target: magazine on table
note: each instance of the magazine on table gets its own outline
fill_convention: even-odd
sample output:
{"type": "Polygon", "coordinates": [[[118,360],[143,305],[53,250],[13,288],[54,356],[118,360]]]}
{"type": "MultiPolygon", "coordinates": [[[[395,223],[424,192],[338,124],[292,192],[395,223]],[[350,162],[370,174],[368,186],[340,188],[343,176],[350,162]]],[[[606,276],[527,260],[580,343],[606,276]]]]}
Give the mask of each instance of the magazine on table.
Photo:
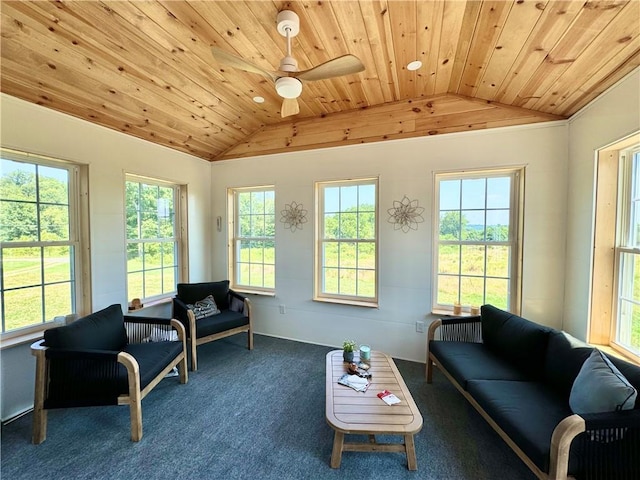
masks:
{"type": "Polygon", "coordinates": [[[360,377],[357,375],[344,374],[338,379],[338,383],[352,388],[357,391],[361,392],[365,392],[369,386],[369,381],[365,378],[360,377]]]}

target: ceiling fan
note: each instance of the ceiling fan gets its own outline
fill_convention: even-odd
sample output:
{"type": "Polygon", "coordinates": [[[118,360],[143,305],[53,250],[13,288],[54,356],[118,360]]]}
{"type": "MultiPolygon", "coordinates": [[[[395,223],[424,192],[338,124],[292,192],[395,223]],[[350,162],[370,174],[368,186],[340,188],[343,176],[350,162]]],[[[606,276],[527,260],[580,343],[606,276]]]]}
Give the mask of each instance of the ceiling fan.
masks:
{"type": "Polygon", "coordinates": [[[282,118],[300,113],[297,99],[301,94],[304,81],[312,81],[323,80],[345,75],[359,73],[366,68],[356,56],[349,54],[332,59],[305,71],[298,71],[298,64],[291,54],[291,39],[299,33],[299,17],[294,11],[284,10],[277,14],[277,31],[287,39],[287,47],[286,56],[281,59],[278,71],[269,71],[233,54],[227,52],[217,47],[212,47],[213,56],[218,62],[227,66],[249,72],[260,74],[274,82],[276,91],[283,99],[281,114],[282,118]]]}

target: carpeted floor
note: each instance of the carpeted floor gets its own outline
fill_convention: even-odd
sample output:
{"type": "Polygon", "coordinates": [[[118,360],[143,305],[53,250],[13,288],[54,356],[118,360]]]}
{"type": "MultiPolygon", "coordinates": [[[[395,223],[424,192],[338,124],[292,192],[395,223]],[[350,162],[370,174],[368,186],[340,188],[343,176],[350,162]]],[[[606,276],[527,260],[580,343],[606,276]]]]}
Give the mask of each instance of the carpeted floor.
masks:
{"type": "MultiPolygon", "coordinates": [[[[333,434],[325,419],[325,355],[331,348],[256,335],[254,351],[246,350],[246,335],[240,335],[198,347],[199,371],[190,374],[188,384],[180,385],[177,378],[164,379],[143,401],[143,439],[137,443],[129,441],[129,412],[127,406],[80,408],[49,411],[47,441],[37,446],[30,444],[32,415],[28,414],[2,427],[0,475],[4,479],[111,479],[225,479],[440,479],[513,479],[534,480],[534,476],[445,378],[437,370],[431,386],[424,381],[424,364],[397,360],[397,365],[424,418],[424,427],[415,437],[418,471],[407,471],[405,455],[397,453],[344,452],[340,470],[329,468],[333,434]]],[[[381,440],[401,442],[401,437],[388,437],[381,440]]]]}

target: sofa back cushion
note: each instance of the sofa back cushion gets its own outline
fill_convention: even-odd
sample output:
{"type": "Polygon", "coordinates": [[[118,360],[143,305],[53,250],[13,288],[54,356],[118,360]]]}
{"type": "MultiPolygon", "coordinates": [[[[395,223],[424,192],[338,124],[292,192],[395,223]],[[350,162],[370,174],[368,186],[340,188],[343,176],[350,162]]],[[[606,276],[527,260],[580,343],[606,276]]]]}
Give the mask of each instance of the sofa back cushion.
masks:
{"type": "MultiPolygon", "coordinates": [[[[631,385],[640,393],[640,366],[631,363],[619,358],[611,356],[607,357],[624,376],[631,385]]],[[[634,409],[640,409],[640,394],[636,398],[635,406],[634,409]]]]}
{"type": "Polygon", "coordinates": [[[573,384],[582,366],[595,348],[563,331],[555,331],[550,334],[545,361],[543,375],[543,381],[564,398],[568,399],[573,384]]]}
{"type": "Polygon", "coordinates": [[[219,310],[227,310],[229,306],[228,302],[229,280],[222,280],[224,281],[195,283],[181,283],[177,284],[177,297],[187,304],[193,304],[206,298],[208,295],[212,295],[219,310]]]}
{"type": "Polygon", "coordinates": [[[120,304],[114,304],[104,309],[81,318],[66,326],[50,329],[44,332],[45,345],[51,348],[56,348],[82,350],[90,349],[101,350],[120,351],[127,345],[127,336],[124,324],[124,318],[120,304]]]}
{"type": "Polygon", "coordinates": [[[483,305],[481,309],[481,319],[483,343],[494,353],[509,362],[517,368],[533,378],[538,379],[542,377],[548,339],[552,329],[540,325],[508,312],[499,309],[491,305],[483,305]]]}

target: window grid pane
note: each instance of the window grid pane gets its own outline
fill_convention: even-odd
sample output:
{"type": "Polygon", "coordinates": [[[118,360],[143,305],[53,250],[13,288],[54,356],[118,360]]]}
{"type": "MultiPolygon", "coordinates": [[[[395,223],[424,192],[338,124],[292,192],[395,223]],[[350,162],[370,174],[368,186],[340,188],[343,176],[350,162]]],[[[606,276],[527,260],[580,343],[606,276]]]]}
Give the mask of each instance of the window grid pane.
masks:
{"type": "Polygon", "coordinates": [[[263,189],[231,190],[234,197],[234,213],[235,227],[233,243],[234,247],[233,259],[234,265],[231,273],[233,286],[272,290],[275,286],[275,191],[270,188],[263,189]]]}
{"type": "Polygon", "coordinates": [[[319,205],[322,209],[319,216],[319,231],[321,237],[319,243],[317,293],[318,297],[362,300],[371,303],[375,302],[377,297],[377,277],[376,273],[377,257],[376,239],[377,223],[377,182],[370,180],[329,183],[318,183],[319,205]]]}
{"type": "Polygon", "coordinates": [[[513,245],[517,243],[516,234],[512,220],[515,197],[514,180],[516,171],[505,173],[492,174],[483,177],[481,173],[463,174],[458,178],[451,178],[451,174],[436,177],[438,206],[437,251],[434,258],[436,270],[434,291],[436,308],[449,308],[458,303],[467,307],[489,303],[508,310],[511,306],[513,295],[511,285],[515,277],[513,257],[513,245]]]}
{"type": "Polygon", "coordinates": [[[0,162],[0,240],[3,244],[0,250],[0,260],[3,266],[0,282],[2,289],[2,332],[41,325],[60,315],[67,315],[75,312],[76,293],[75,272],[77,240],[73,236],[71,194],[77,195],[70,180],[73,167],[40,163],[32,158],[22,161],[5,158],[4,150],[0,162]]]}
{"type": "Polygon", "coordinates": [[[177,202],[177,187],[142,182],[130,179],[125,182],[126,200],[127,270],[127,294],[130,299],[138,298],[142,300],[175,292],[178,279],[178,244],[175,206],[177,202]]]}

